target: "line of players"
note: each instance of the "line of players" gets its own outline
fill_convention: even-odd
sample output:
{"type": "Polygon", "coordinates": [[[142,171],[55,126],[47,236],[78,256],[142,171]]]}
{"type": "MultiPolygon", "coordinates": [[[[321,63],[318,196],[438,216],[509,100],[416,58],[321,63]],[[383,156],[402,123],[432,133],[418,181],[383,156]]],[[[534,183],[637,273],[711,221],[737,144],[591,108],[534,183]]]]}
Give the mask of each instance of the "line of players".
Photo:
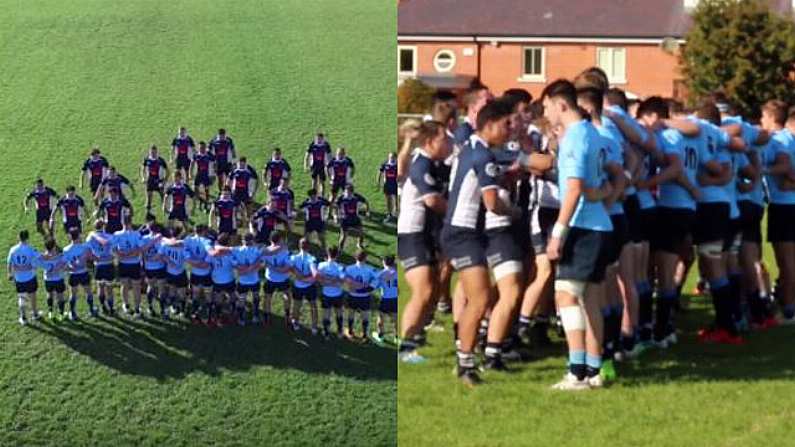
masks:
{"type": "Polygon", "coordinates": [[[412,130],[414,138],[399,155],[399,175],[404,178],[398,227],[398,253],[412,294],[401,319],[401,360],[414,364],[425,360],[416,350],[424,343],[423,327],[431,320],[436,300],[450,295],[450,270],[458,271],[458,281],[452,298],[458,377],[470,386],[481,382],[474,352],[481,341],[485,369],[507,371],[506,361],[523,357],[517,347],[528,333],[543,343],[550,314],[556,314],[569,347],[567,374],[554,388],[566,391],[599,388],[617,376],[613,362],[637,356],[650,347],[666,348],[677,343],[674,316],[689,267],[697,260],[700,274],[709,282],[716,321],[698,333],[701,342],[741,344],[747,328],[765,329],[778,324],[761,260],[761,220],[768,203],[768,239],[773,245],[780,272],[777,293],[784,323],[795,323],[795,147],[795,110],[778,100],[769,101],[762,107],[759,127],[738,117],[725,95],[716,93],[691,110],[676,101],[651,96],[631,112],[624,91],[610,88],[605,73],[594,67],[577,76],[574,83],[561,79],[547,86],[541,100],[534,103],[527,92],[514,90],[495,100],[484,86],[476,86],[465,96],[466,118],[459,126],[453,97],[437,97],[431,119],[412,130]]]}
{"type": "MultiPolygon", "coordinates": [[[[247,226],[256,233],[259,242],[267,241],[269,232],[281,223],[290,232],[295,217],[294,194],[289,185],[291,168],[279,148],[275,148],[260,177],[243,156],[237,159],[234,142],[222,128],[209,144],[201,141],[194,152],[195,143],[184,127],[172,141],[171,162],[176,166],[172,176],[168,162],[159,155],[156,145],[150,148],[140,167],[140,182],[145,184],[147,214],[151,214],[153,193],[160,195],[162,208],[170,224],[186,228],[197,202],[209,215],[209,226],[223,232],[230,232],[240,226],[247,226]],[[255,210],[254,200],[260,185],[268,185],[268,204],[255,210]],[[210,187],[217,180],[219,197],[211,201],[210,187]]],[[[331,218],[341,225],[339,245],[343,250],[348,236],[357,238],[361,249],[364,235],[359,213],[361,208],[369,215],[369,201],[353,190],[354,163],[342,147],[337,150],[335,157],[331,158],[331,148],[322,133],[318,133],[308,147],[304,160],[304,170],[311,172],[313,187],[298,208],[303,211],[305,222],[305,235],[315,234],[321,246],[325,249],[325,220],[331,218]],[[329,200],[323,197],[327,174],[330,181],[329,200]]],[[[107,221],[112,231],[120,230],[123,214],[132,215],[132,206],[124,194],[135,194],[134,186],[95,148],[83,165],[79,183],[81,190],[87,178],[95,208],[94,217],[107,221]]],[[[82,216],[85,203],[72,186],[67,187],[66,195],[56,200],[58,194],[40,179],[24,201],[26,213],[31,201],[35,201],[37,231],[54,236],[56,215],[61,212],[64,229],[75,227],[82,230],[82,216]]],[[[397,167],[394,153],[380,167],[376,181],[383,189],[387,205],[385,223],[396,218],[397,167]]]]}
{"type": "Polygon", "coordinates": [[[306,302],[310,308],[312,335],[320,333],[317,301],[322,304],[322,334],[327,338],[332,334],[332,312],[339,337],[355,338],[355,316],[359,315],[362,331],[360,341],[368,341],[369,315],[375,291],[380,298],[378,328],[370,335],[379,342],[385,340],[385,318],[396,324],[397,296],[397,276],[393,256],[384,256],[380,271],[367,264],[367,255],[363,250],[355,254],[355,263],[345,266],[338,261],[338,247],[328,247],[325,260],[319,261],[310,253],[308,239],[300,238],[297,252],[291,253],[280,232],[272,232],[268,244],[258,244],[254,233],[246,233],[242,238],[226,233],[218,234],[199,224],[192,233],[183,235],[179,227],[162,228],[155,221],[133,229],[131,218],[126,216],[121,230],[110,232],[108,223],[98,220],[93,231],[83,240],[76,227],[69,231],[70,244],[61,250],[53,239],[46,239],[44,252],[40,253],[29,244],[27,231],[20,232],[18,244],[11,248],[7,259],[9,279],[16,283],[20,325],[28,324],[28,307],[33,321],[41,318],[36,299],[38,270],[42,270],[47,297],[48,318],[78,320],[77,305],[81,294],[85,296],[89,317],[98,317],[100,312],[107,316],[116,315],[113,282],[119,281],[123,312],[137,319],[142,318],[142,297],[147,297],[149,315],[167,320],[174,316],[181,316],[212,327],[228,324],[268,324],[271,320],[271,301],[281,294],[284,304],[285,322],[294,332],[301,329],[302,304],[306,302]],[[347,332],[343,320],[347,309],[347,332]],[[99,306],[95,305],[94,296],[98,296],[99,306]]]}

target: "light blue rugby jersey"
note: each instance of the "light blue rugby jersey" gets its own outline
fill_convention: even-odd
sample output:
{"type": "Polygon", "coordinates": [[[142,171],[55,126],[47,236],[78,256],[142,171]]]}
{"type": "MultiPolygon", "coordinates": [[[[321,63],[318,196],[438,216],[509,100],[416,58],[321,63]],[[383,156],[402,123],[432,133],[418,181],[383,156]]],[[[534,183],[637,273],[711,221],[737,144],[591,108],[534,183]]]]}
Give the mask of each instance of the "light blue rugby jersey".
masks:
{"type": "MultiPolygon", "coordinates": [[[[563,203],[567,187],[567,179],[572,178],[583,179],[583,188],[599,188],[606,177],[600,162],[600,136],[598,132],[590,122],[583,120],[569,126],[560,142],[558,157],[558,171],[559,197],[563,203]]],[[[583,194],[580,198],[569,225],[575,227],[596,231],[613,231],[612,223],[603,202],[595,202],[587,201],[583,194]]]]}
{"type": "Polygon", "coordinates": [[[161,243],[159,249],[159,254],[167,259],[166,268],[167,272],[172,275],[179,275],[185,271],[185,262],[188,256],[188,253],[184,246],[169,246],[161,243]]]}
{"type": "Polygon", "coordinates": [[[356,263],[345,267],[344,272],[345,277],[362,284],[366,284],[365,287],[350,290],[349,295],[353,297],[365,297],[369,296],[377,282],[377,271],[372,266],[362,263],[356,263]]]}
{"type": "Polygon", "coordinates": [[[223,254],[218,254],[214,256],[208,254],[205,261],[212,265],[212,270],[211,277],[214,284],[224,285],[235,281],[235,262],[233,254],[231,252],[223,254]]]}
{"type": "MultiPolygon", "coordinates": [[[[160,256],[163,256],[162,245],[159,241],[148,246],[143,254],[144,262],[144,266],[146,270],[159,270],[165,267],[166,265],[163,261],[160,256]]],[[[146,244],[156,237],[156,236],[150,233],[142,238],[143,243],[146,244]]]]}
{"type": "MultiPolygon", "coordinates": [[[[604,147],[600,148],[600,163],[604,168],[607,163],[615,163],[619,165],[623,171],[624,160],[622,143],[617,140],[614,132],[604,126],[595,127],[602,138],[602,142],[604,143],[604,147]]],[[[608,215],[620,215],[624,214],[624,209],[621,201],[617,200],[608,210],[608,215]]],[[[604,177],[608,177],[607,171],[604,177]]]]}
{"type": "MultiPolygon", "coordinates": [[[[795,167],[795,139],[787,129],[783,129],[774,133],[772,137],[775,141],[768,149],[769,153],[765,157],[768,162],[767,167],[771,166],[775,161],[776,156],[781,153],[788,155],[790,159],[790,163],[795,167]]],[[[773,176],[768,175],[766,178],[769,194],[769,199],[771,204],[778,204],[791,205],[795,204],[795,191],[787,191],[781,190],[778,186],[777,179],[773,176]]]]}
{"type": "MultiPolygon", "coordinates": [[[[233,254],[235,261],[236,267],[249,267],[259,262],[263,257],[262,251],[256,246],[244,246],[233,248],[233,254]]],[[[259,270],[254,270],[247,273],[238,273],[238,280],[240,284],[247,285],[259,284],[259,270]]]]}
{"type": "Polygon", "coordinates": [[[64,249],[63,256],[67,261],[70,274],[82,274],[88,272],[87,260],[86,255],[91,252],[87,244],[79,243],[73,243],[68,245],[64,249]]]}
{"type": "Polygon", "coordinates": [[[285,246],[279,251],[264,257],[266,268],[265,276],[267,280],[276,283],[281,283],[289,280],[290,275],[289,272],[281,272],[276,270],[276,268],[290,267],[290,252],[285,246]]]}
{"type": "MultiPolygon", "coordinates": [[[[699,124],[700,132],[698,139],[701,144],[699,148],[699,171],[703,171],[705,164],[712,160],[714,160],[723,165],[731,165],[731,156],[728,150],[730,139],[727,133],[713,124],[705,120],[695,119],[694,121],[699,124]]],[[[730,197],[727,191],[726,185],[716,185],[702,186],[698,183],[702,196],[698,203],[730,203],[730,197]]],[[[687,145],[696,138],[684,137],[687,145]]]]}
{"type": "Polygon", "coordinates": [[[139,232],[134,230],[121,230],[114,233],[111,243],[114,251],[118,256],[120,264],[140,264],[141,260],[141,254],[139,253],[129,256],[121,256],[120,251],[128,252],[140,248],[145,244],[139,232]]]}
{"type": "MultiPolygon", "coordinates": [[[[683,138],[680,132],[673,129],[665,129],[656,133],[658,141],[658,145],[666,155],[674,155],[681,161],[684,168],[684,172],[688,179],[692,184],[697,185],[696,178],[697,172],[699,165],[699,154],[696,148],[692,147],[685,147],[683,138]]],[[[695,210],[696,202],[686,189],[678,184],[675,180],[659,184],[657,206],[671,208],[695,210]]]]}
{"type": "Polygon", "coordinates": [[[110,240],[113,236],[103,231],[93,231],[87,236],[85,241],[91,251],[92,255],[96,258],[95,265],[108,265],[113,263],[114,258],[111,244],[102,244],[96,239],[99,237],[105,240],[110,240]]]}
{"type": "Polygon", "coordinates": [[[385,268],[379,272],[378,271],[376,288],[380,290],[381,297],[383,300],[392,299],[398,299],[398,279],[397,270],[394,268],[385,268]]]}
{"type": "MultiPolygon", "coordinates": [[[[342,265],[341,265],[335,261],[323,261],[318,266],[318,272],[327,277],[342,280],[344,279],[344,271],[342,265]]],[[[324,284],[322,287],[322,294],[327,297],[335,298],[340,297],[343,293],[342,287],[335,285],[328,285],[324,284]]]]}
{"type": "MultiPolygon", "coordinates": [[[[212,242],[208,239],[197,235],[193,235],[186,238],[183,243],[189,254],[189,260],[196,262],[206,262],[207,252],[212,246],[212,242]]],[[[211,264],[204,268],[191,265],[191,275],[204,276],[209,275],[211,270],[211,264]]]]}
{"type": "Polygon", "coordinates": [[[16,282],[21,283],[29,281],[36,278],[36,271],[40,254],[32,247],[26,243],[19,243],[11,248],[7,260],[7,264],[13,268],[13,275],[16,282]]]}
{"type": "MultiPolygon", "coordinates": [[[[317,271],[317,262],[314,256],[305,252],[300,252],[290,256],[290,264],[294,270],[298,272],[303,276],[310,276],[313,270],[317,271]]],[[[296,288],[304,288],[312,286],[315,284],[315,279],[305,280],[294,279],[294,284],[296,288]]]]}
{"type": "Polygon", "coordinates": [[[66,268],[66,261],[62,253],[49,259],[44,256],[39,257],[38,266],[44,271],[43,279],[47,282],[63,281],[64,277],[64,273],[66,268]]]}

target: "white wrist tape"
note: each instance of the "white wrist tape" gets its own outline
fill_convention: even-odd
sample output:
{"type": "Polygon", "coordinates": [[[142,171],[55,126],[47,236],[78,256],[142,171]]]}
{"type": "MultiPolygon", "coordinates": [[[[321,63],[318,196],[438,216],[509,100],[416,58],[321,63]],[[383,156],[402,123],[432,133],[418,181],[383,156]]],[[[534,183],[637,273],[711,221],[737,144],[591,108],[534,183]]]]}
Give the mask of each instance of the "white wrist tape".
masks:
{"type": "Polygon", "coordinates": [[[632,181],[632,173],[628,170],[624,170],[624,174],[628,181],[632,181]]]}
{"type": "Polygon", "coordinates": [[[558,239],[564,239],[568,233],[569,227],[560,223],[556,222],[553,227],[551,233],[551,237],[558,239]]]}

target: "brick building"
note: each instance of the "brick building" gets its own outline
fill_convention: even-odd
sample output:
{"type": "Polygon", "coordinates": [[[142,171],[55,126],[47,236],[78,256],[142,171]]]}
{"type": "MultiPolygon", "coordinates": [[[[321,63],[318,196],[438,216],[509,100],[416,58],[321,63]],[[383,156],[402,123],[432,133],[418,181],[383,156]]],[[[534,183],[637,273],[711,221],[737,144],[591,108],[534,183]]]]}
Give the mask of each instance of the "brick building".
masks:
{"type": "MultiPolygon", "coordinates": [[[[523,88],[538,96],[546,83],[561,77],[571,78],[587,67],[598,66],[605,70],[612,84],[626,90],[629,96],[643,97],[653,94],[680,97],[685,94],[681,75],[678,69],[678,58],[685,35],[691,23],[689,14],[699,0],[426,0],[403,0],[398,2],[398,81],[408,78],[417,78],[435,87],[461,89],[477,78],[498,94],[509,88],[523,88]]],[[[794,0],[773,0],[771,7],[783,13],[792,14],[794,0]]]]}

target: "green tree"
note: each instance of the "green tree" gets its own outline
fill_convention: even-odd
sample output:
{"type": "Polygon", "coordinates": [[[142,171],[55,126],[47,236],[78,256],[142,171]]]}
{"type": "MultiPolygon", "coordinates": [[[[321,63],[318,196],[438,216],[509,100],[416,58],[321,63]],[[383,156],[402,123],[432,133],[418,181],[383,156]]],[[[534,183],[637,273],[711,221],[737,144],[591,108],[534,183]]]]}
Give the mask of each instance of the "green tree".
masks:
{"type": "Polygon", "coordinates": [[[435,89],[420,81],[415,79],[405,79],[398,88],[398,113],[427,113],[430,109],[432,105],[435,89]]]}
{"type": "Polygon", "coordinates": [[[792,19],[771,11],[764,0],[701,0],[692,15],[693,25],[686,37],[686,43],[680,56],[682,69],[690,94],[689,98],[692,103],[704,95],[717,90],[723,90],[733,101],[744,116],[757,118],[759,106],[769,99],[777,98],[792,103],[795,98],[795,83],[791,77],[795,63],[795,24],[792,19]]]}

